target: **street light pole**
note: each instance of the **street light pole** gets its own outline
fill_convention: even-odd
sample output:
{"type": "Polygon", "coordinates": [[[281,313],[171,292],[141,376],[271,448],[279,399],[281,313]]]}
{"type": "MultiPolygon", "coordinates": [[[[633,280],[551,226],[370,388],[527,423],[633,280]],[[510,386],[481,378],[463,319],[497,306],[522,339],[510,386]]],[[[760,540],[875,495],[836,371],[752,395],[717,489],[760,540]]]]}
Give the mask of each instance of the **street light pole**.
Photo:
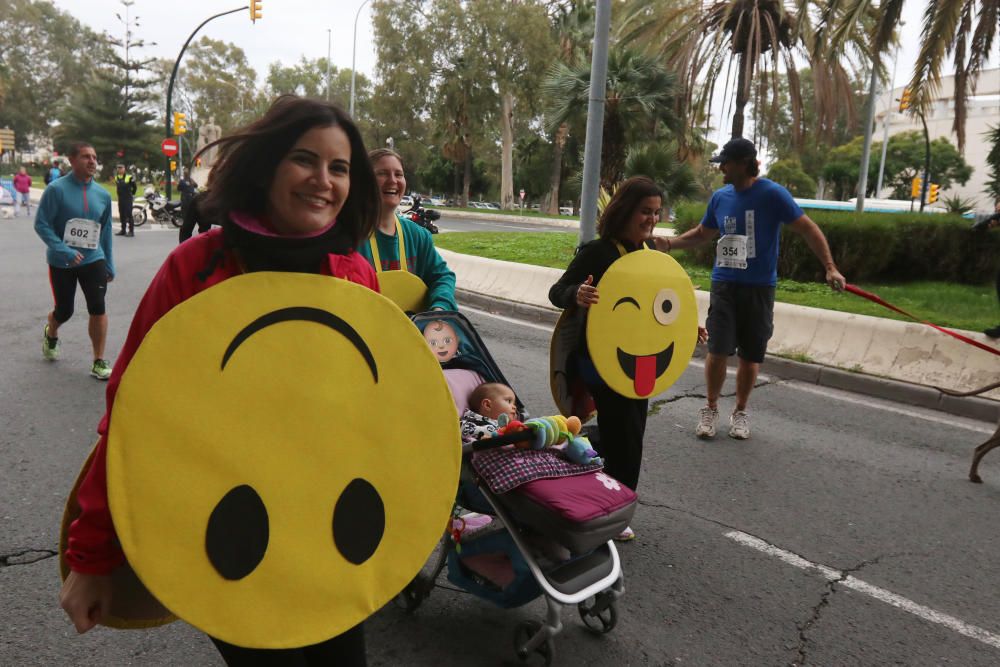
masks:
{"type": "Polygon", "coordinates": [[[580,245],[594,239],[596,233],[597,203],[600,180],[600,175],[606,90],[608,50],[610,28],[611,0],[599,0],[596,4],[595,27],[590,83],[590,95],[588,105],[580,217],[580,245]]]}
{"type": "Polygon", "coordinates": [[[327,30],[328,34],[328,46],[326,64],[326,101],[330,101],[330,70],[331,48],[331,41],[332,31],[329,27],[327,30]]]}
{"type": "Polygon", "coordinates": [[[357,26],[361,11],[371,0],[364,0],[357,10],[354,25],[354,30],[352,52],[351,82],[350,91],[349,114],[352,118],[354,117],[355,97],[356,63],[356,42],[357,26]]]}
{"type": "MultiPolygon", "coordinates": [[[[237,12],[246,10],[250,7],[247,5],[211,16],[202,22],[189,36],[182,47],[175,61],[170,78],[166,98],[165,138],[172,137],[172,95],[175,81],[181,59],[188,46],[197,33],[209,22],[217,18],[237,12]]],[[[171,189],[170,158],[166,157],[166,198],[168,202],[171,197],[171,189]]]]}

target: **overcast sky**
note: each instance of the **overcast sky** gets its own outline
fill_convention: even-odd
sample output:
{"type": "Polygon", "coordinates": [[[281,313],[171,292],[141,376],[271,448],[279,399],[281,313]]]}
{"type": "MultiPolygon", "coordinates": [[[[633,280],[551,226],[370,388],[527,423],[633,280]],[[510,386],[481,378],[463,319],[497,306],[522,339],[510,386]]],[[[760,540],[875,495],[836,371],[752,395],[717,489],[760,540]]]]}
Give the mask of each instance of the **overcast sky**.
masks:
{"type": "MultiPolygon", "coordinates": [[[[272,61],[292,64],[304,55],[309,58],[326,57],[329,28],[331,64],[339,68],[351,67],[354,19],[364,0],[263,0],[263,19],[252,25],[246,10],[216,19],[203,28],[198,34],[234,43],[242,47],[262,82],[272,61]]],[[[139,17],[138,37],[158,44],[147,49],[149,55],[174,59],[187,36],[204,18],[239,6],[242,0],[134,0],[129,14],[139,17]]],[[[120,0],[57,0],[57,5],[94,29],[121,36],[125,30],[115,15],[125,15],[120,0]]],[[[904,85],[909,79],[917,53],[917,41],[926,0],[907,0],[903,12],[902,42],[893,87],[904,85]]],[[[357,70],[374,77],[376,58],[372,44],[371,12],[370,3],[361,9],[357,32],[357,70]]],[[[1000,44],[996,44],[987,67],[998,67],[1000,44]]],[[[719,130],[722,140],[729,120],[719,130]]],[[[950,73],[950,62],[943,73],[950,73]]]]}
{"type": "MultiPolygon", "coordinates": [[[[318,1],[314,0],[262,0],[263,19],[252,24],[247,10],[215,19],[200,30],[195,40],[203,36],[234,43],[244,49],[251,65],[262,81],[271,62],[295,63],[303,54],[309,58],[326,57],[329,27],[331,64],[339,68],[351,68],[354,18],[363,0],[318,1]]],[[[133,17],[138,16],[140,25],[134,36],[157,44],[144,50],[150,56],[175,59],[188,35],[207,17],[250,3],[243,0],[135,0],[128,12],[133,17]]],[[[56,0],[56,5],[97,31],[105,31],[117,37],[124,37],[124,27],[115,14],[124,15],[125,7],[117,0],[56,0]]],[[[361,10],[357,39],[357,70],[368,75],[374,75],[375,57],[372,42],[370,3],[361,10]]]]}

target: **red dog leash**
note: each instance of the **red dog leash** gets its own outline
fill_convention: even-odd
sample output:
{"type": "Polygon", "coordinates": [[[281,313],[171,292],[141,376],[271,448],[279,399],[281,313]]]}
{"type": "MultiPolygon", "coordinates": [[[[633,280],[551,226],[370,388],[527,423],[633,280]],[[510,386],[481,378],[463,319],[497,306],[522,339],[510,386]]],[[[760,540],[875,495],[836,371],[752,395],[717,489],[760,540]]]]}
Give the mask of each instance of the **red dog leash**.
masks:
{"type": "Polygon", "coordinates": [[[987,345],[963,335],[921,319],[887,302],[881,298],[854,285],[846,284],[844,290],[869,300],[875,303],[905,316],[913,320],[929,326],[941,332],[951,336],[961,341],[1000,356],[1000,350],[987,345]]]}

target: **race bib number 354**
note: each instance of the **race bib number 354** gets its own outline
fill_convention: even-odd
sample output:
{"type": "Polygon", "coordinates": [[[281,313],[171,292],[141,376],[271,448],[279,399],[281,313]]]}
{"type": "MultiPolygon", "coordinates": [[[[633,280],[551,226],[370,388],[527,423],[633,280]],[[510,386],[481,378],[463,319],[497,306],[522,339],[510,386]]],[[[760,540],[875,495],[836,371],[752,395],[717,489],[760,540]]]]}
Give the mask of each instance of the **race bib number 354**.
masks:
{"type": "Polygon", "coordinates": [[[743,235],[727,234],[720,238],[717,244],[716,255],[716,266],[728,268],[747,269],[747,236],[743,235]]]}
{"type": "Polygon", "coordinates": [[[97,249],[99,242],[100,227],[98,222],[92,220],[79,218],[73,218],[66,223],[63,239],[64,242],[71,247],[81,249],[97,249]]]}

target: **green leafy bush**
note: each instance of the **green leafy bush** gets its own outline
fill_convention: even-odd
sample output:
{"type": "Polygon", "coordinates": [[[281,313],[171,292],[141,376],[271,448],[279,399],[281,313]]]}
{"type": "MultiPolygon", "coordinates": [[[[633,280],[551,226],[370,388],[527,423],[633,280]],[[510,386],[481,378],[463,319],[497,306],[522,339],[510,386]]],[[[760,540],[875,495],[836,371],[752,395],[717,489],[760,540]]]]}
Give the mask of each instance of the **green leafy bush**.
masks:
{"type": "MultiPolygon", "coordinates": [[[[857,213],[811,209],[806,211],[825,233],[839,268],[851,282],[904,282],[920,280],[933,280],[972,284],[982,284],[992,280],[1000,263],[1000,234],[972,232],[970,221],[957,215],[908,213],[857,213]]],[[[823,280],[823,269],[800,235],[785,229],[782,234],[778,269],[779,277],[803,281],[823,280]]],[[[705,204],[682,204],[677,207],[676,229],[679,234],[699,224],[706,208],[705,204]]],[[[687,251],[699,263],[710,268],[714,258],[714,243],[709,243],[687,251]]]]}

